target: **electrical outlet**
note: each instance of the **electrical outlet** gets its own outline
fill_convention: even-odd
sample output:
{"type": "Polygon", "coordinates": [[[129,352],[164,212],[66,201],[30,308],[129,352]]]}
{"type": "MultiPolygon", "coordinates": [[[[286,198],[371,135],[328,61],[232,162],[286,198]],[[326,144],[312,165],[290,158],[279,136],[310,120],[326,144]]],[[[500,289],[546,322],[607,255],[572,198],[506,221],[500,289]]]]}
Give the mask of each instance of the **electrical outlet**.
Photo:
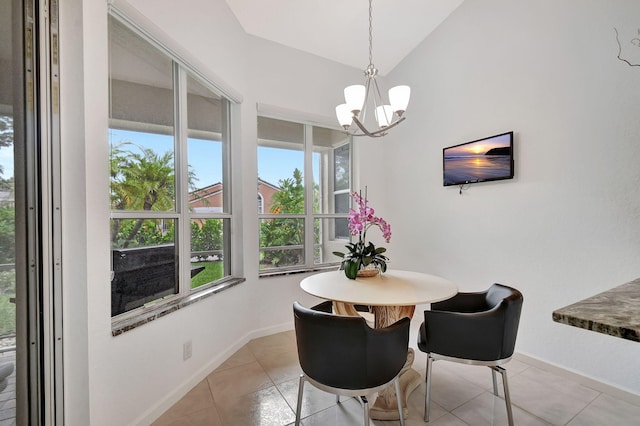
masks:
{"type": "Polygon", "coordinates": [[[188,360],[192,355],[192,341],[190,340],[183,344],[183,360],[188,360]]]}

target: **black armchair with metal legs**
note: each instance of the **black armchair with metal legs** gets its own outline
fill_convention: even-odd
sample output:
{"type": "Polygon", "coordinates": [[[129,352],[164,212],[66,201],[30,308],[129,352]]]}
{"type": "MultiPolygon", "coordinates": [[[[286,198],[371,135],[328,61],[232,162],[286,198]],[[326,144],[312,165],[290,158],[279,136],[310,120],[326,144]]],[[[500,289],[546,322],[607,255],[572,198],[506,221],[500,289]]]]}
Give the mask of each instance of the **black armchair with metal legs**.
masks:
{"type": "Polygon", "coordinates": [[[507,414],[509,425],[514,425],[506,372],[501,365],[509,361],[513,355],[523,300],[522,294],[516,289],[500,284],[494,284],[486,291],[474,293],[459,293],[450,299],[432,304],[431,309],[424,312],[424,322],[421,326],[418,338],[418,348],[428,354],[426,371],[425,422],[429,421],[432,364],[436,360],[444,360],[468,364],[486,366],[492,369],[493,393],[498,396],[496,373],[500,373],[502,377],[507,414]]]}
{"type": "Polygon", "coordinates": [[[295,302],[293,306],[299,360],[303,373],[300,378],[296,414],[296,425],[300,424],[304,385],[305,381],[324,391],[338,395],[353,397],[360,397],[364,407],[364,424],[369,426],[369,410],[367,396],[379,391],[394,382],[396,391],[400,422],[404,426],[404,416],[398,375],[407,360],[410,319],[405,317],[389,327],[378,329],[370,328],[363,317],[355,316],[344,316],[334,315],[322,310],[323,304],[319,305],[317,310],[307,308],[295,302]]]}

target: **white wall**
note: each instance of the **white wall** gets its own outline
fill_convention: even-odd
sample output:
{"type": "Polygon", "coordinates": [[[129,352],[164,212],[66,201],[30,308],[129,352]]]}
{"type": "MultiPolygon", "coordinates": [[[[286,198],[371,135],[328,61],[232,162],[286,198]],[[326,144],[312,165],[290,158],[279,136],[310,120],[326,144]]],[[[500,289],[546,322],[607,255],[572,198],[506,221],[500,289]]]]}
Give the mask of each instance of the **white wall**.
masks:
{"type": "Polygon", "coordinates": [[[614,26],[635,34],[640,24],[640,3],[635,0],[608,2],[597,0],[466,0],[442,25],[388,76],[391,84],[408,83],[413,90],[407,121],[386,138],[375,154],[379,159],[362,179],[385,170],[384,180],[378,179],[386,194],[384,208],[394,232],[388,251],[395,267],[428,271],[454,280],[462,290],[480,290],[497,281],[521,289],[525,300],[516,350],[640,395],[640,346],[633,342],[552,322],[552,310],[640,277],[640,166],[640,69],[619,61],[614,26]],[[457,187],[442,187],[442,148],[510,130],[515,132],[515,180],[473,185],[460,196],[457,187]]]}

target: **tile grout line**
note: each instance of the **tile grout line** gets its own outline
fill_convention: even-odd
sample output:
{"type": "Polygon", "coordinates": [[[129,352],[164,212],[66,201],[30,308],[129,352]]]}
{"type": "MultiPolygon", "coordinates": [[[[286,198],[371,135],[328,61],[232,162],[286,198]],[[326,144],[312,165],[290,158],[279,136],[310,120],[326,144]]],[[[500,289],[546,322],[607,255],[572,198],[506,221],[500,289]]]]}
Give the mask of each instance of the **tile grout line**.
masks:
{"type": "Polygon", "coordinates": [[[208,378],[210,374],[214,373],[212,372],[205,377],[205,379],[207,382],[207,388],[208,388],[216,415],[220,424],[220,425],[224,426],[223,420],[222,419],[220,415],[218,405],[214,396],[212,387],[210,382],[208,378]]]}
{"type": "Polygon", "coordinates": [[[588,403],[581,409],[570,419],[564,424],[567,425],[569,424],[575,419],[589,407],[593,404],[593,402],[597,400],[599,397],[603,395],[603,393],[602,392],[598,392],[598,395],[592,400],[588,403]]]}

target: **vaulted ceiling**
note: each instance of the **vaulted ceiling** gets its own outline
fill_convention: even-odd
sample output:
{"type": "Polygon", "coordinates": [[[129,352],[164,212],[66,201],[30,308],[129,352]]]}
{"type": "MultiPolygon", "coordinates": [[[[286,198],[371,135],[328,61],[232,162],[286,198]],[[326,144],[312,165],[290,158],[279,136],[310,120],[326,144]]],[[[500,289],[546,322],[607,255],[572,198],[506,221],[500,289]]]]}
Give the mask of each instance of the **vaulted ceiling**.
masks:
{"type": "MultiPolygon", "coordinates": [[[[364,69],[369,64],[369,22],[368,15],[369,5],[367,0],[225,0],[247,33],[354,67],[364,69]]],[[[464,0],[373,0],[373,62],[382,74],[387,74],[461,4],[464,0]]]]}

